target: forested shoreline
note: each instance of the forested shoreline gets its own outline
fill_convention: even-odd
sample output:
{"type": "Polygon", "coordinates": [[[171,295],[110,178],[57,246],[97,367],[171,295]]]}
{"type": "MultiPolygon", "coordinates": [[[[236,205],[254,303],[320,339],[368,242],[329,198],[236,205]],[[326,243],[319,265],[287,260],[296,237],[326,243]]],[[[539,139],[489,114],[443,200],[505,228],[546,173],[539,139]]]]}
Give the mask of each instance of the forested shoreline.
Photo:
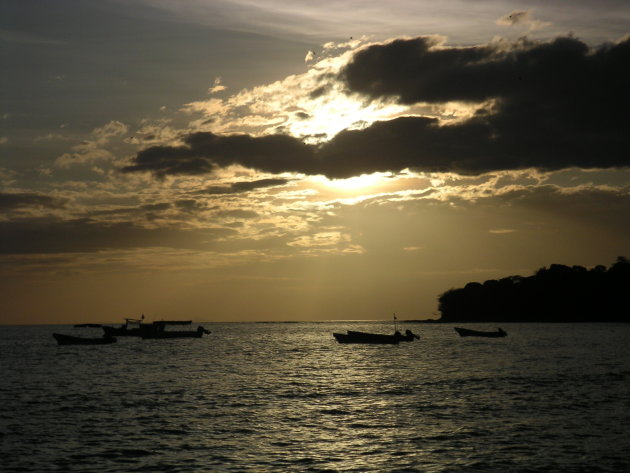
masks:
{"type": "Polygon", "coordinates": [[[438,296],[438,309],[441,314],[440,322],[630,322],[629,306],[630,278],[630,260],[621,256],[609,267],[599,265],[590,269],[580,266],[570,266],[555,264],[539,269],[530,277],[510,276],[497,280],[488,280],[482,283],[472,281],[462,288],[453,288],[438,296]]]}

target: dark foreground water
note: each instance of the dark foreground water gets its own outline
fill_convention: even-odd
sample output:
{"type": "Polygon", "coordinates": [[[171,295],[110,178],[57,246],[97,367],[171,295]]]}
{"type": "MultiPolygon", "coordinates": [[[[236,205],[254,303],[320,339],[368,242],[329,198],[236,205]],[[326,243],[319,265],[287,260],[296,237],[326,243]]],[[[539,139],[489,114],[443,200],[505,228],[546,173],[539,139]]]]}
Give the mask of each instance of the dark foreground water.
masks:
{"type": "Polygon", "coordinates": [[[422,336],[422,340],[395,346],[338,345],[331,332],[352,329],[388,332],[391,325],[337,323],[281,324],[205,324],[213,334],[200,340],[158,340],[122,339],[110,346],[57,346],[51,332],[76,333],[71,327],[0,327],[0,471],[59,472],[457,472],[630,472],[630,325],[503,325],[510,335],[505,339],[460,339],[450,325],[407,325],[422,336]]]}

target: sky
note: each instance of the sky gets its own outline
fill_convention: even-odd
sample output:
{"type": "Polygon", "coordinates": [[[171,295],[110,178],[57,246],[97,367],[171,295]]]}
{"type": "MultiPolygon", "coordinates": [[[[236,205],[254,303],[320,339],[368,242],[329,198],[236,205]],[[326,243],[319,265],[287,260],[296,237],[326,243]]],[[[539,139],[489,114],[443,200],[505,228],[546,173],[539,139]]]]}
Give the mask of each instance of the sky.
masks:
{"type": "Polygon", "coordinates": [[[370,320],[439,318],[436,301],[441,293],[467,283],[516,275],[527,276],[550,264],[609,266],[620,256],[630,256],[630,88],[630,3],[624,0],[482,1],[342,1],[102,0],[96,3],[77,0],[0,0],[0,324],[43,324],[116,321],[144,314],[148,320],[189,319],[200,321],[370,320]]]}

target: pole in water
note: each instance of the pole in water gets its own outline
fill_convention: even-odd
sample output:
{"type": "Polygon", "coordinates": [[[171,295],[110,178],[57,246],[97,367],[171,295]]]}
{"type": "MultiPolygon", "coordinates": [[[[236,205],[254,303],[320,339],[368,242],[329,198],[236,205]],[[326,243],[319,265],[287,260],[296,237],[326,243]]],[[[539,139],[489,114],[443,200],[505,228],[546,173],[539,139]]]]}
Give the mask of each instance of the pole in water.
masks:
{"type": "Polygon", "coordinates": [[[395,312],[394,314],[393,318],[394,316],[395,332],[399,331],[397,329],[397,318],[395,312]]]}

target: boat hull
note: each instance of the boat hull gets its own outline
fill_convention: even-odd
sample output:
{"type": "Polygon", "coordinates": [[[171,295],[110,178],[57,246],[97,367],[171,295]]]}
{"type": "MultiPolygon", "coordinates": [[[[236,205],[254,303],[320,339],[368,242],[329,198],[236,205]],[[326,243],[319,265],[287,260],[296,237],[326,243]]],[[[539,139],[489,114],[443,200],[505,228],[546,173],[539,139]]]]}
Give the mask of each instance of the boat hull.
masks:
{"type": "Polygon", "coordinates": [[[507,336],[507,332],[500,329],[496,331],[491,332],[474,330],[457,327],[454,327],[454,330],[462,337],[467,337],[471,336],[476,337],[497,338],[501,338],[507,336]]]}
{"type": "Polygon", "coordinates": [[[340,343],[345,344],[355,343],[356,344],[399,344],[399,338],[393,335],[375,334],[362,332],[348,331],[348,334],[333,333],[334,338],[340,343]]]}
{"type": "Polygon", "coordinates": [[[110,337],[90,338],[78,337],[55,333],[53,333],[53,336],[57,341],[59,345],[104,345],[114,343],[117,341],[115,337],[110,337]]]}
{"type": "Polygon", "coordinates": [[[189,325],[193,322],[191,320],[181,321],[174,320],[158,321],[150,323],[145,323],[141,322],[141,319],[126,319],[126,323],[118,327],[112,326],[107,326],[103,325],[102,328],[106,336],[125,337],[142,337],[145,333],[150,332],[164,330],[164,326],[185,325],[189,325]]]}

